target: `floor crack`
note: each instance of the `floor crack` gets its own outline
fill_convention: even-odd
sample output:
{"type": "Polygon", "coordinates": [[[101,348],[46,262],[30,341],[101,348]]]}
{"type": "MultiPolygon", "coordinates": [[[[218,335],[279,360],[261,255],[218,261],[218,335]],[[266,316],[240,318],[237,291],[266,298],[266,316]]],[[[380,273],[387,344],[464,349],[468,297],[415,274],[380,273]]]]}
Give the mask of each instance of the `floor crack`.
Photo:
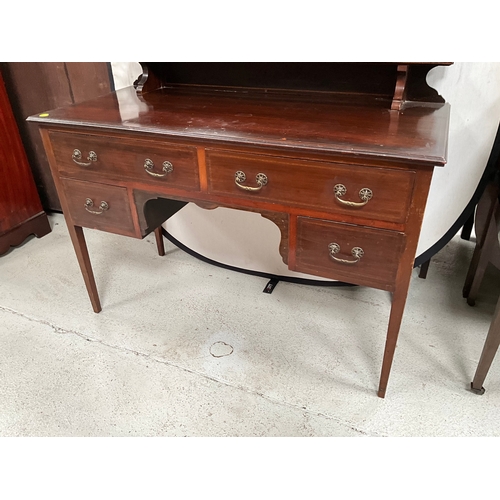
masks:
{"type": "Polygon", "coordinates": [[[199,376],[214,382],[236,389],[243,391],[249,394],[258,396],[272,403],[301,411],[307,414],[316,416],[331,420],[352,430],[364,436],[382,436],[381,434],[375,433],[369,433],[358,428],[351,423],[335,417],[329,414],[278,399],[261,392],[253,390],[239,384],[232,384],[224,380],[219,379],[202,372],[190,369],[154,355],[129,348],[105,342],[101,340],[77,331],[60,327],[45,320],[32,317],[4,306],[0,306],[0,311],[13,314],[29,321],[38,323],[50,327],[56,334],[73,334],[84,340],[97,343],[105,347],[129,354],[133,354],[149,360],[182,370],[188,373],[199,376]]]}

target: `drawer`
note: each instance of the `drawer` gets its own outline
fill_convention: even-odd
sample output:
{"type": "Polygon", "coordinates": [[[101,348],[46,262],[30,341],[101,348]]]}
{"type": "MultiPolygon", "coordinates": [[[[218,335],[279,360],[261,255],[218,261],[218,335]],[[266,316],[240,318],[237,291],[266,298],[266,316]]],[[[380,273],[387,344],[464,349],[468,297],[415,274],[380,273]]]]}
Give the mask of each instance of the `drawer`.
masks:
{"type": "Polygon", "coordinates": [[[71,217],[76,225],[135,237],[134,225],[126,188],[82,181],[61,179],[64,192],[69,208],[71,217]]]}
{"type": "Polygon", "coordinates": [[[301,272],[356,284],[389,290],[393,289],[400,257],[404,249],[405,234],[399,232],[369,228],[303,217],[297,217],[296,266],[294,270],[301,272]]]}
{"type": "Polygon", "coordinates": [[[243,154],[216,150],[208,150],[206,157],[208,173],[208,188],[210,193],[292,205],[305,208],[358,216],[371,219],[402,223],[406,222],[416,172],[410,171],[344,164],[300,160],[260,155],[243,154]],[[259,184],[258,177],[265,181],[259,184]],[[246,186],[253,190],[245,190],[246,186]]]}
{"type": "Polygon", "coordinates": [[[181,189],[199,190],[199,175],[196,148],[157,141],[143,141],[126,137],[98,136],[87,134],[56,132],[50,132],[51,142],[58,170],[62,177],[67,177],[99,181],[99,179],[114,180],[128,180],[157,185],[164,185],[181,189]]]}

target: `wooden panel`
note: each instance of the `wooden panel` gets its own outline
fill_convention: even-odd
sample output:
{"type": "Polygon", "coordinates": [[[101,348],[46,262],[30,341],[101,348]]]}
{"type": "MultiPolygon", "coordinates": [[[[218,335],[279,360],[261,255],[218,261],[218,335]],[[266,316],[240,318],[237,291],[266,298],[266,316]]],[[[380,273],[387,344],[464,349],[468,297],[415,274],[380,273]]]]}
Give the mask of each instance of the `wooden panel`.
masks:
{"type": "Polygon", "coordinates": [[[406,219],[415,176],[414,171],[384,169],[343,164],[305,161],[279,157],[239,154],[222,151],[207,151],[208,185],[209,193],[281,203],[286,203],[306,208],[321,209],[358,217],[403,223],[406,219]],[[346,206],[334,196],[334,187],[339,184],[344,185],[348,192],[339,199],[358,203],[362,203],[359,193],[361,189],[368,188],[372,191],[372,197],[364,206],[358,207],[346,206]],[[236,171],[244,171],[247,180],[242,185],[253,187],[257,186],[256,177],[259,173],[265,173],[268,183],[256,192],[243,191],[235,182],[236,171]]]}
{"type": "Polygon", "coordinates": [[[396,80],[396,63],[339,63],[311,62],[302,64],[282,62],[247,62],[243,63],[191,62],[174,62],[167,65],[160,63],[141,63],[167,84],[175,83],[219,86],[272,88],[277,89],[305,89],[313,91],[326,91],[375,94],[393,97],[396,80]]]}
{"type": "Polygon", "coordinates": [[[61,179],[61,181],[71,217],[75,225],[95,229],[131,236],[135,236],[135,232],[126,188],[117,187],[75,180],[61,179]],[[108,210],[100,211],[100,204],[105,201],[108,206],[108,210]],[[86,199],[91,199],[93,203],[92,207],[86,207],[86,199]],[[89,212],[89,210],[97,212],[97,214],[89,212]]]}
{"type": "Polygon", "coordinates": [[[75,63],[53,62],[10,62],[1,64],[2,72],[4,73],[7,89],[16,119],[43,206],[47,210],[61,211],[60,203],[37,126],[26,121],[27,116],[38,114],[46,110],[65,106],[111,92],[111,85],[107,63],[75,63]]]}
{"type": "Polygon", "coordinates": [[[402,233],[356,226],[302,217],[297,217],[296,265],[292,270],[362,285],[389,290],[393,289],[395,279],[404,242],[404,237],[402,233]],[[335,257],[349,261],[357,260],[351,252],[353,248],[357,247],[362,249],[364,253],[357,263],[352,264],[339,262],[330,257],[329,244],[334,243],[339,244],[340,250],[335,257]]]}
{"type": "Polygon", "coordinates": [[[84,63],[78,62],[66,62],[65,65],[72,96],[73,103],[78,103],[102,95],[109,93],[111,90],[111,84],[110,69],[108,63],[96,63],[88,62],[84,63]]]}
{"type": "Polygon", "coordinates": [[[195,147],[170,144],[163,141],[159,142],[134,140],[129,138],[109,137],[70,133],[50,132],[51,141],[59,172],[63,177],[73,177],[98,181],[103,179],[112,180],[121,180],[125,179],[155,185],[164,185],[198,191],[199,187],[199,177],[197,155],[197,151],[195,147]],[[166,172],[162,169],[165,161],[170,162],[172,171],[166,172]],[[76,148],[81,154],[81,159],[76,161],[72,158],[76,148]],[[145,168],[146,159],[152,160],[154,167],[149,170],[145,168]],[[96,161],[88,161],[90,150],[96,154],[96,161]]]}

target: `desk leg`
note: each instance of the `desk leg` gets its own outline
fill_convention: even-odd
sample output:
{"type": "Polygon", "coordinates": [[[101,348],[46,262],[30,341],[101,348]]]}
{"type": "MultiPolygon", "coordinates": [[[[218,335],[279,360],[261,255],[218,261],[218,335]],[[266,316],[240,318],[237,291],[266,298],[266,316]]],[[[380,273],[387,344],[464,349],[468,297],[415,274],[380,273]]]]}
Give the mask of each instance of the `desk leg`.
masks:
{"type": "Polygon", "coordinates": [[[162,226],[160,225],[159,227],[155,229],[154,233],[155,233],[157,247],[159,256],[164,256],[165,254],[164,242],[163,237],[162,230],[162,226]]]}
{"type": "Polygon", "coordinates": [[[498,233],[495,218],[492,218],[490,221],[486,230],[486,235],[482,247],[475,249],[469,270],[466,278],[466,282],[464,285],[463,294],[467,299],[467,304],[474,307],[479,290],[481,284],[491,256],[496,248],[498,247],[498,233]]]}
{"type": "Polygon", "coordinates": [[[97,313],[101,311],[101,306],[93,273],[86,243],[82,227],[72,225],[68,224],[68,229],[80,267],[94,312],[97,313]]]}
{"type": "Polygon", "coordinates": [[[497,303],[493,317],[480,358],[473,381],[471,385],[471,389],[478,394],[484,393],[483,384],[500,344],[500,298],[497,303]]]}
{"type": "Polygon", "coordinates": [[[386,390],[390,373],[398,336],[405,306],[408,291],[409,279],[406,286],[401,286],[396,289],[393,295],[392,305],[390,315],[384,354],[381,375],[379,384],[378,395],[381,399],[385,397],[386,390]]]}

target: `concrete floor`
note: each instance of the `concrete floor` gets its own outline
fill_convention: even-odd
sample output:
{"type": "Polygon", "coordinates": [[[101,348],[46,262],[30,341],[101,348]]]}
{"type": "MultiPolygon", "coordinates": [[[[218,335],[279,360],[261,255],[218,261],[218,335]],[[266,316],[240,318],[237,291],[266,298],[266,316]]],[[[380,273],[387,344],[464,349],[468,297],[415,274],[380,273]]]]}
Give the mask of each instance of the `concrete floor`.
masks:
{"type": "Polygon", "coordinates": [[[152,236],[142,241],[89,230],[86,235],[103,307],[101,314],[93,314],[62,215],[51,215],[52,233],[41,239],[34,238],[0,258],[0,436],[492,436],[500,435],[500,357],[493,365],[485,383],[486,393],[481,397],[468,391],[499,293],[500,273],[491,268],[474,308],[467,306],[461,292],[474,244],[455,237],[432,261],[426,281],[414,274],[386,398],[376,397],[391,296],[385,292],[360,287],[330,288],[280,283],[271,295],[261,293],[267,280],[206,265],[167,243],[167,255],[159,258],[152,236]]]}

